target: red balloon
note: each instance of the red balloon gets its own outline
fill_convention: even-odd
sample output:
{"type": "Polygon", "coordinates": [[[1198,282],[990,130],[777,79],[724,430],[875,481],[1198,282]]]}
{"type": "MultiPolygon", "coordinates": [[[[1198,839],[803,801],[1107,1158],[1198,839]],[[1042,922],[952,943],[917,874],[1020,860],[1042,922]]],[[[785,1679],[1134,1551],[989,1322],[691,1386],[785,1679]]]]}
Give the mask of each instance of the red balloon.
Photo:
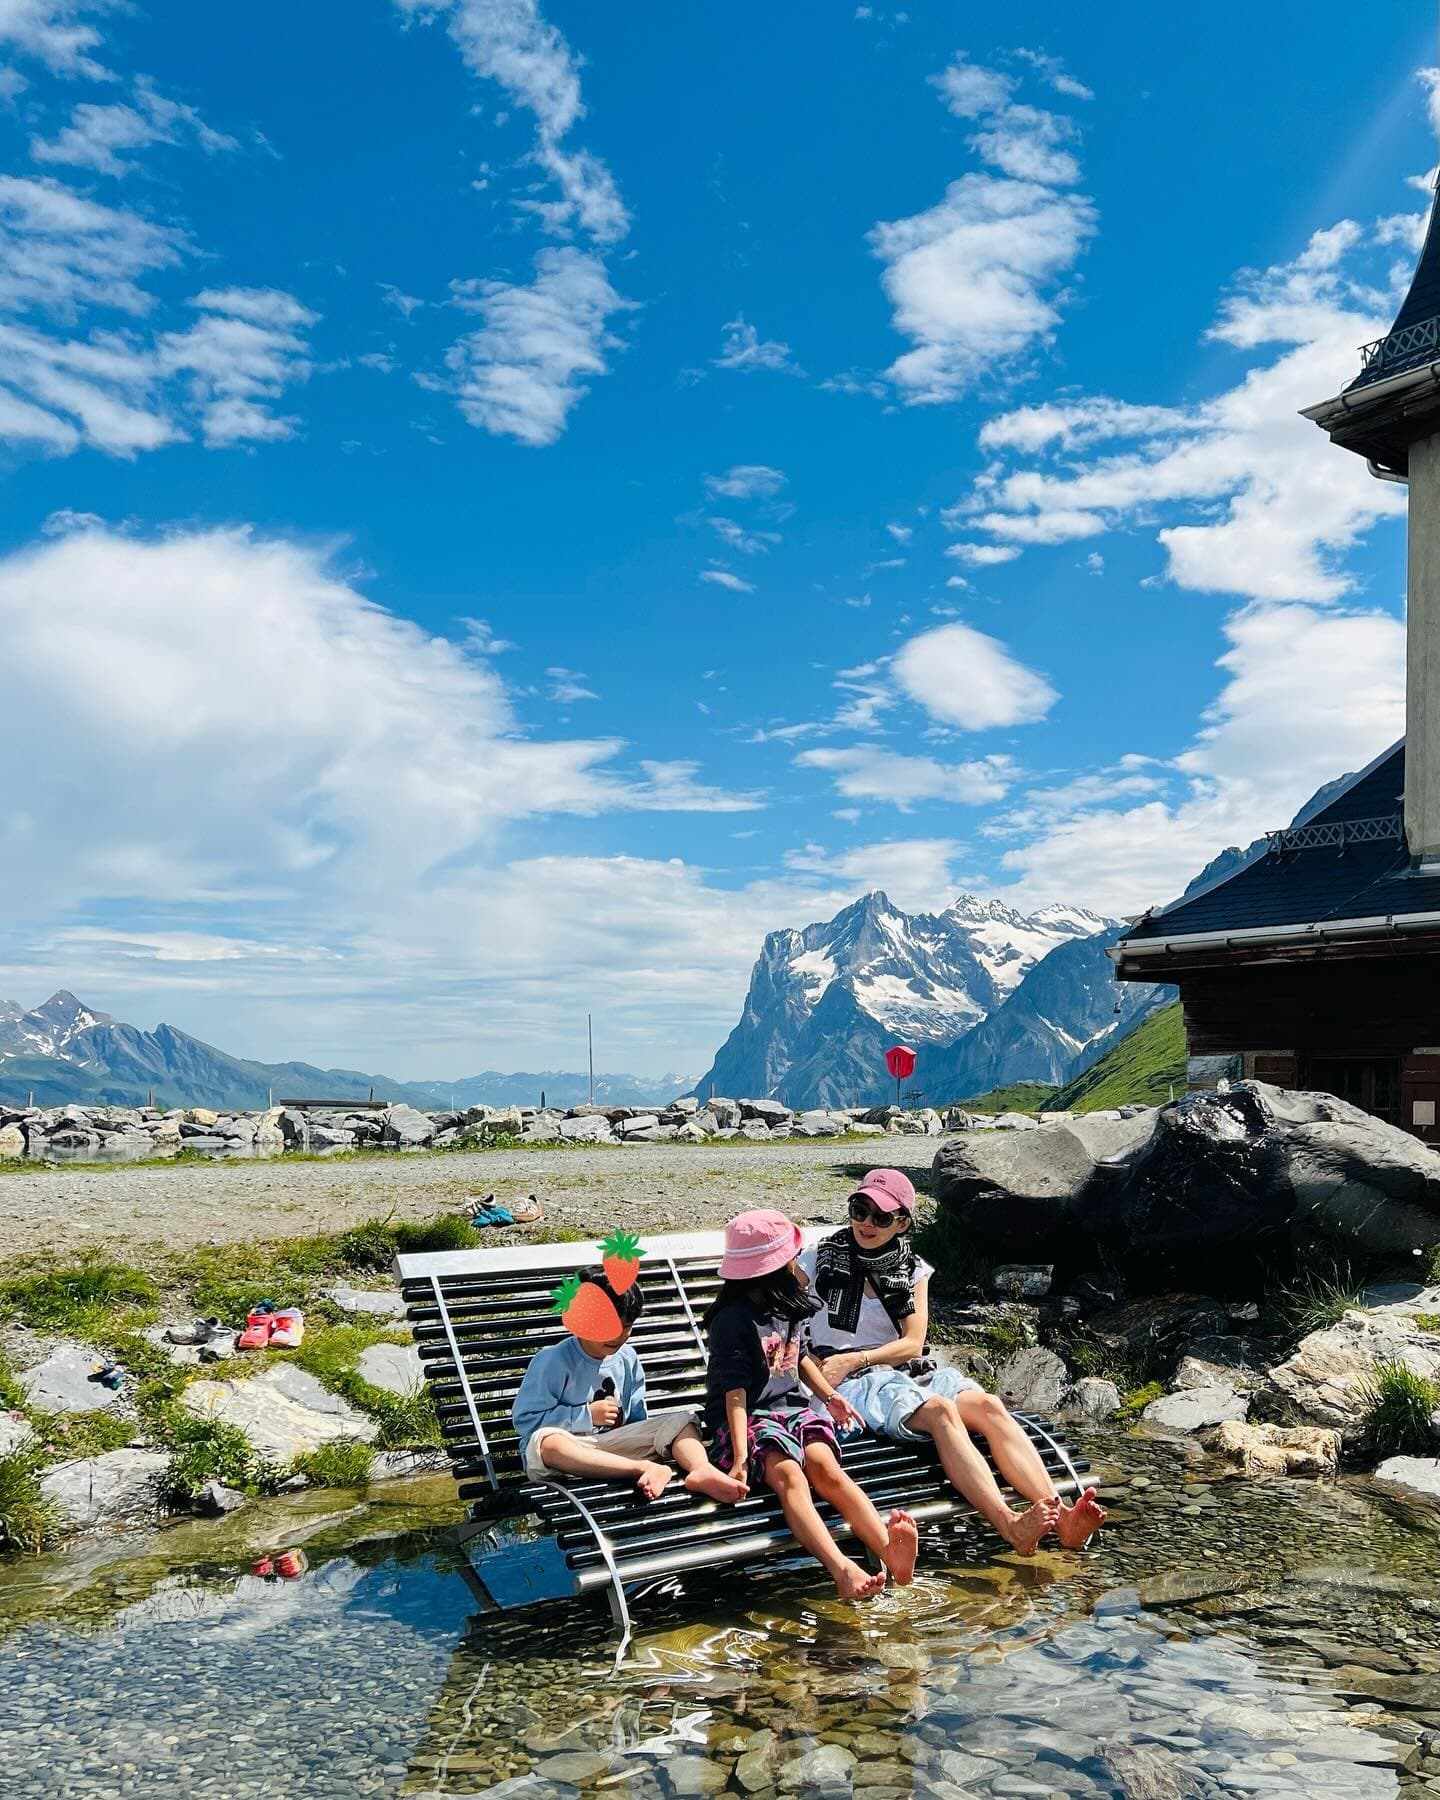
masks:
{"type": "Polygon", "coordinates": [[[914,1051],[906,1047],[898,1045],[889,1049],[885,1055],[885,1061],[891,1076],[897,1080],[905,1080],[913,1073],[916,1063],[916,1055],[914,1051]]]}

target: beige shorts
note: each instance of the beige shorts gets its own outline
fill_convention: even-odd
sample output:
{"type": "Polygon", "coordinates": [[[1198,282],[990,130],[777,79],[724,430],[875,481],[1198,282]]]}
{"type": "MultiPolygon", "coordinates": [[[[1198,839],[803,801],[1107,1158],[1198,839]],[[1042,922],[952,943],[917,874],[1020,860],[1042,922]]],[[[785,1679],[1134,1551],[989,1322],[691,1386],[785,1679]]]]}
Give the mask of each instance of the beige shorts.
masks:
{"type": "MultiPolygon", "coordinates": [[[[687,1409],[673,1409],[650,1414],[646,1419],[598,1432],[568,1433],[610,1453],[630,1458],[668,1459],[675,1439],[686,1426],[697,1424],[697,1414],[687,1409]]],[[[539,1427],[528,1441],[525,1459],[525,1474],[530,1481],[538,1483],[551,1482],[564,1478],[561,1473],[546,1466],[541,1457],[542,1442],[565,1428],[539,1427]]]]}

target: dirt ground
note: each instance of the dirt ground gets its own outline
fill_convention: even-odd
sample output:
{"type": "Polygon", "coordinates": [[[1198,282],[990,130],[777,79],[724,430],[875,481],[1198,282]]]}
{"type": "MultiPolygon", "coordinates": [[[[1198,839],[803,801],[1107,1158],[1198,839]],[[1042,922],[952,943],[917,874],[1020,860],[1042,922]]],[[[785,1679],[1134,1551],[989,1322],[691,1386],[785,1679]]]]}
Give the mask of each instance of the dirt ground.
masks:
{"type": "MultiPolygon", "coordinates": [[[[131,1256],[239,1240],[261,1241],[340,1230],[372,1217],[422,1220],[491,1193],[502,1203],[537,1194],[545,1210],[545,1225],[600,1235],[614,1227],[656,1231],[717,1228],[747,1206],[772,1205],[802,1222],[839,1220],[850,1186],[868,1166],[901,1166],[923,1189],[939,1142],[936,1138],[894,1137],[868,1142],[787,1141],[771,1145],[595,1147],[586,1149],[395,1155],[334,1162],[238,1161],[141,1168],[71,1169],[60,1166],[0,1174],[0,1265],[45,1251],[70,1254],[87,1249],[131,1256]]],[[[497,1245],[535,1235],[514,1228],[493,1233],[497,1245]]]]}

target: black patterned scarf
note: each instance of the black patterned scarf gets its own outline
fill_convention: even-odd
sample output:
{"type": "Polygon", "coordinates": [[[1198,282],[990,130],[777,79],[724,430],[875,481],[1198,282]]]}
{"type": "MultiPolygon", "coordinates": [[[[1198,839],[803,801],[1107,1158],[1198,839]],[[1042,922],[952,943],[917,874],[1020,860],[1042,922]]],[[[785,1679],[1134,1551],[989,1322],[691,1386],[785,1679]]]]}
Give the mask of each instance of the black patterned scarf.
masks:
{"type": "MultiPolygon", "coordinates": [[[[905,1321],[913,1314],[917,1262],[908,1231],[900,1235],[888,1245],[874,1252],[861,1249],[848,1225],[816,1245],[815,1288],[826,1308],[829,1323],[835,1330],[853,1334],[857,1325],[865,1287],[868,1281],[899,1335],[903,1335],[905,1321]]],[[[824,1335],[821,1327],[814,1335],[824,1335]]]]}

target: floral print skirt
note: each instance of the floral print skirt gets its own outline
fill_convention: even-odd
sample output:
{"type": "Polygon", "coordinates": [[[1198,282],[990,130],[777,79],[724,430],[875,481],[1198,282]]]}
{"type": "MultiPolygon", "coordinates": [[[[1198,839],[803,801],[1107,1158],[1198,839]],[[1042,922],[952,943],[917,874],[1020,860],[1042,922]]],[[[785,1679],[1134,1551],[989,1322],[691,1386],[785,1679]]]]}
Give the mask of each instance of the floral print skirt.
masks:
{"type": "MultiPolygon", "coordinates": [[[[748,1458],[758,1469],[767,1453],[774,1452],[803,1464],[805,1445],[823,1441],[839,1454],[840,1445],[835,1427],[828,1413],[812,1404],[800,1408],[760,1407],[748,1415],[748,1458]]],[[[728,1427],[723,1424],[716,1429],[712,1460],[721,1470],[728,1470],[735,1460],[728,1427]]]]}

